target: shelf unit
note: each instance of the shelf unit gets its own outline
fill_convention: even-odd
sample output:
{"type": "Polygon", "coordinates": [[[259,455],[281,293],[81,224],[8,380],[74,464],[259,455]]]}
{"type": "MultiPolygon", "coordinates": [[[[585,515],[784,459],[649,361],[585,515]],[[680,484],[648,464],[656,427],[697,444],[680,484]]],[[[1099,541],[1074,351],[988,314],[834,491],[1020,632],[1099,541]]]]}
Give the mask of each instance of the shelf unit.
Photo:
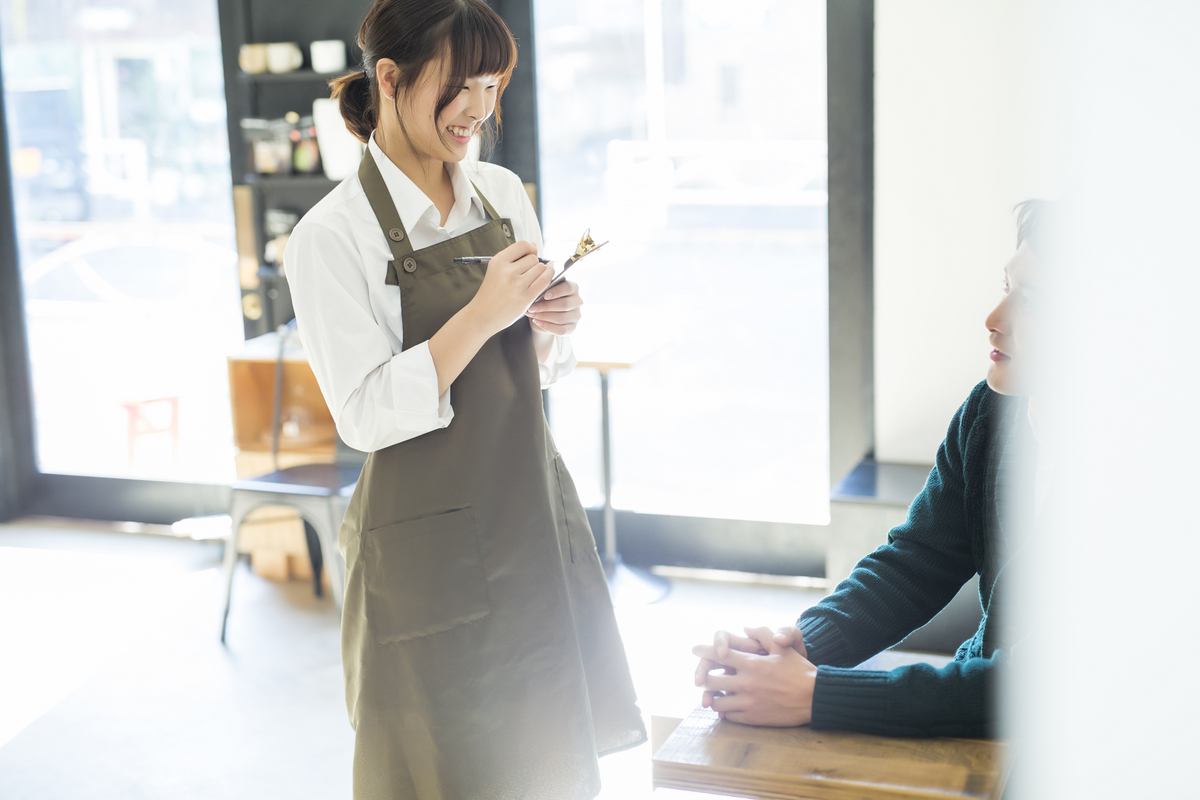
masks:
{"type": "MultiPolygon", "coordinates": [[[[345,3],[330,3],[325,0],[218,0],[226,91],[232,173],[235,192],[251,193],[254,219],[247,224],[254,236],[244,235],[239,221],[239,241],[253,241],[254,255],[262,264],[266,245],[262,221],[267,208],[282,207],[302,215],[332,189],[335,183],[320,176],[281,177],[253,175],[239,120],[247,117],[278,118],[293,110],[303,116],[310,114],[314,98],[328,97],[327,82],[336,75],[313,72],[308,61],[308,46],[313,40],[340,39],[348,43],[347,68],[352,69],[361,63],[361,52],[355,44],[358,28],[373,0],[349,0],[345,3]],[[250,75],[242,72],[237,62],[242,43],[297,42],[306,56],[301,70],[281,74],[265,73],[250,75]]],[[[534,188],[538,182],[537,115],[533,78],[534,60],[531,0],[487,0],[506,21],[518,42],[519,62],[504,96],[504,135],[488,160],[511,169],[534,188]]],[[[293,316],[285,282],[277,278],[269,280],[271,287],[243,288],[243,295],[258,293],[265,312],[260,320],[244,319],[247,338],[270,331],[293,316]]]]}
{"type": "Polygon", "coordinates": [[[294,316],[286,281],[271,270],[265,261],[265,211],[275,207],[302,215],[337,185],[322,175],[275,176],[254,174],[250,154],[239,122],[246,117],[279,118],[293,111],[304,117],[311,114],[313,100],[329,96],[328,81],[339,74],[317,73],[310,69],[308,47],[313,40],[339,39],[347,43],[347,69],[353,69],[361,60],[361,51],[354,45],[359,25],[371,5],[371,0],[353,0],[336,4],[314,0],[218,0],[225,82],[232,178],[235,194],[249,194],[251,201],[240,205],[252,209],[251,219],[238,214],[239,242],[253,242],[253,252],[239,252],[243,259],[252,255],[260,266],[257,286],[243,278],[242,296],[252,295],[264,312],[259,319],[243,318],[247,339],[270,331],[294,316]],[[295,41],[306,57],[301,69],[292,72],[251,74],[243,73],[237,63],[241,44],[295,41]]]}
{"type": "Polygon", "coordinates": [[[272,73],[268,72],[251,74],[239,72],[237,77],[243,82],[258,84],[294,83],[308,82],[326,84],[340,73],[319,73],[309,69],[305,69],[284,73],[272,73]]]}

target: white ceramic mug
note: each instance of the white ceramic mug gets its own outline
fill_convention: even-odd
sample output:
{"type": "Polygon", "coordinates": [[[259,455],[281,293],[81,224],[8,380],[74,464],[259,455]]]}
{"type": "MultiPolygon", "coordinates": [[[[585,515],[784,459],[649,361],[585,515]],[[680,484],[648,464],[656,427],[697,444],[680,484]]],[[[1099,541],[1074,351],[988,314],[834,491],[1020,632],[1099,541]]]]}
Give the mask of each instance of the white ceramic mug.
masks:
{"type": "Polygon", "coordinates": [[[316,73],[334,73],[343,71],[346,67],[346,46],[342,40],[321,40],[310,43],[310,56],[312,68],[316,73]]]}
{"type": "Polygon", "coordinates": [[[275,73],[285,73],[293,71],[299,68],[303,61],[303,55],[299,45],[293,42],[283,42],[267,44],[267,65],[270,72],[275,73]]]}
{"type": "Polygon", "coordinates": [[[267,44],[243,44],[239,51],[239,65],[243,72],[250,74],[258,74],[268,71],[267,44]]]}
{"type": "Polygon", "coordinates": [[[313,104],[313,115],[322,166],[327,178],[339,181],[352,174],[358,169],[363,153],[363,144],[349,132],[340,111],[338,101],[326,98],[317,98],[313,104]]]}

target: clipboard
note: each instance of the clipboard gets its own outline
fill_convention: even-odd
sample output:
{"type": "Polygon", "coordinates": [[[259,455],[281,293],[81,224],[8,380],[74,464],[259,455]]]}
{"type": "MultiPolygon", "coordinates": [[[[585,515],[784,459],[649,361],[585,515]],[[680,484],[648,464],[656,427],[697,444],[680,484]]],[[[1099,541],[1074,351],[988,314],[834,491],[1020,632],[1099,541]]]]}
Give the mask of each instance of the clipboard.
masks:
{"type": "Polygon", "coordinates": [[[581,238],[575,253],[565,263],[562,269],[553,279],[543,292],[538,295],[534,302],[541,301],[547,291],[563,282],[567,272],[573,265],[586,256],[606,245],[608,241],[596,244],[591,240],[589,227],[581,238]]]}

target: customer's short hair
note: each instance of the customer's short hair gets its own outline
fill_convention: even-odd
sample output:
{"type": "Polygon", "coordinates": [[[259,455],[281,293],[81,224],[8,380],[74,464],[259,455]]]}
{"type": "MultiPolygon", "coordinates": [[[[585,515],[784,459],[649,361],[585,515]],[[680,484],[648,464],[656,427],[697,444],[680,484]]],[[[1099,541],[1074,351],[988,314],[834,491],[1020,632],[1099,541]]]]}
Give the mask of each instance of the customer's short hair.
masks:
{"type": "Polygon", "coordinates": [[[1048,218],[1053,216],[1054,202],[1041,199],[1030,199],[1017,204],[1014,209],[1017,214],[1017,248],[1027,241],[1034,251],[1041,253],[1045,242],[1048,226],[1048,218]]]}

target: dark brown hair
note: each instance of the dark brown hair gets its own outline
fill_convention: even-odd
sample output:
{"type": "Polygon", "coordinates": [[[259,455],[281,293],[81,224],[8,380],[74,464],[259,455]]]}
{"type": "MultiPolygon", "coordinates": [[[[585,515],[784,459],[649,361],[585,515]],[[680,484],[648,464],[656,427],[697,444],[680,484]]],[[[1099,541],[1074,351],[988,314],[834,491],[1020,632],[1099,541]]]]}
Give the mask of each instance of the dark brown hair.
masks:
{"type": "MultiPolygon", "coordinates": [[[[357,43],[363,53],[363,69],[331,80],[332,97],[339,101],[339,108],[349,130],[365,144],[377,125],[381,100],[375,66],[380,58],[392,59],[401,69],[393,101],[405,138],[409,135],[399,108],[400,92],[412,88],[428,63],[448,54],[447,81],[435,110],[435,120],[457,95],[464,79],[482,75],[499,75],[495,112],[483,129],[485,144],[493,142],[499,127],[500,115],[499,100],[517,62],[516,43],[502,18],[482,0],[375,0],[359,29],[357,43]]],[[[439,129],[439,136],[446,142],[446,134],[439,129]]]]}

